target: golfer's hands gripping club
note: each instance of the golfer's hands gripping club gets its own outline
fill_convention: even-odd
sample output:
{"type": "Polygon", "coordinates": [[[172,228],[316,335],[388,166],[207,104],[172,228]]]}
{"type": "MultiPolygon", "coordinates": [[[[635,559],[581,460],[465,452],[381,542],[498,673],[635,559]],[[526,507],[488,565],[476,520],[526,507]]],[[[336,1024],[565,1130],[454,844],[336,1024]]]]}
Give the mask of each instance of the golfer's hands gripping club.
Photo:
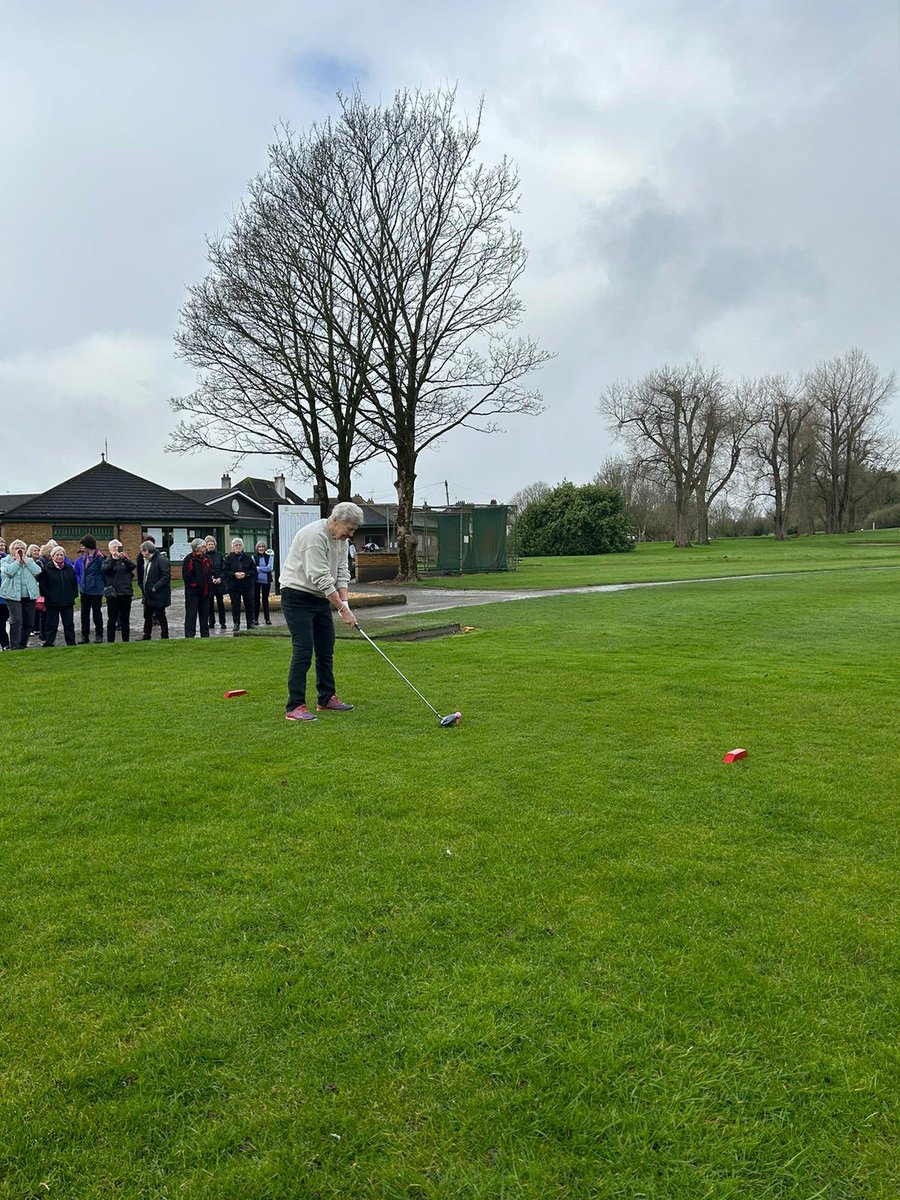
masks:
{"type": "Polygon", "coordinates": [[[349,604],[343,600],[339,606],[339,611],[342,621],[347,625],[353,627],[357,627],[358,623],[354,613],[351,610],[349,604]]]}

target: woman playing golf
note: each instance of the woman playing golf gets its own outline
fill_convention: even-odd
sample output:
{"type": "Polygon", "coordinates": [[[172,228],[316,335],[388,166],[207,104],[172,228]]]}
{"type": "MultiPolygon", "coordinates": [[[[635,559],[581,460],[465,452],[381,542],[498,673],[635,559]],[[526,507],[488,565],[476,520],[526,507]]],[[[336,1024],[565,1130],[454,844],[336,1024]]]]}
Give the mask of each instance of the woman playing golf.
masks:
{"type": "Polygon", "coordinates": [[[280,578],[282,611],[292,637],[292,656],[289,670],[286,715],[287,720],[312,721],[317,717],[306,705],[306,678],[314,653],[316,667],[317,711],[351,712],[353,706],[342,702],[336,694],[333,666],[335,635],[333,612],[338,611],[345,624],[353,626],[357,624],[348,602],[349,573],[346,541],[356,530],[363,518],[363,512],[355,503],[341,502],[336,505],[328,518],[308,524],[295,535],[281,569],[280,578]]]}

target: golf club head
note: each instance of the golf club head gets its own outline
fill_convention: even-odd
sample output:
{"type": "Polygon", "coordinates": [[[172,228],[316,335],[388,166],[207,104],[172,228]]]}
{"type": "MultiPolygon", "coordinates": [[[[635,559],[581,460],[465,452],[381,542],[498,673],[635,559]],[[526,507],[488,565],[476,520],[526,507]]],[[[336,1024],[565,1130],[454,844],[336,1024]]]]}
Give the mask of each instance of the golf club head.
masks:
{"type": "Polygon", "coordinates": [[[447,727],[458,724],[461,719],[461,712],[456,712],[440,718],[440,725],[443,727],[447,727]]]}

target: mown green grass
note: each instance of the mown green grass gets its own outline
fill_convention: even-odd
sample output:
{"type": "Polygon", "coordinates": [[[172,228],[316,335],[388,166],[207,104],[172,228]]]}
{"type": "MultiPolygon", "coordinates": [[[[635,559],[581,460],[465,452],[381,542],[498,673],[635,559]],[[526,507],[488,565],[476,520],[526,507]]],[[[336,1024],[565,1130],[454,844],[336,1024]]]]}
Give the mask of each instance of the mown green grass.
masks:
{"type": "Polygon", "coordinates": [[[521,559],[517,571],[432,578],[423,581],[425,586],[434,587],[501,590],[505,589],[556,588],[612,583],[711,578],[736,575],[859,567],[863,565],[900,565],[900,531],[881,530],[866,534],[805,536],[778,543],[771,538],[717,539],[707,546],[696,545],[676,550],[670,542],[638,544],[633,551],[621,554],[521,559]]]}
{"type": "Polygon", "coordinates": [[[338,646],[340,690],[358,710],[299,727],[282,720],[286,644],[264,639],[99,647],[3,657],[5,779],[0,824],[3,852],[0,1196],[234,1198],[561,1197],[893,1200],[900,1193],[898,876],[897,573],[867,571],[549,599],[448,613],[479,632],[438,642],[391,645],[389,654],[442,712],[462,708],[463,725],[445,731],[364,642],[338,646]],[[751,752],[744,764],[722,765],[722,754],[739,745],[751,752]],[[249,696],[225,702],[223,691],[240,685],[249,696]]]}

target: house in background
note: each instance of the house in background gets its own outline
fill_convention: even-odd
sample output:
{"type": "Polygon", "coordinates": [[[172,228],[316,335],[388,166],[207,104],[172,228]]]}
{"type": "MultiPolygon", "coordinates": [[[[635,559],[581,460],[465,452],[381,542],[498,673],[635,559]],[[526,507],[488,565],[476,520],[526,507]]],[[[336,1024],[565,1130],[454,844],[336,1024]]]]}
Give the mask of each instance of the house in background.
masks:
{"type": "Polygon", "coordinates": [[[143,538],[150,534],[174,561],[189,554],[191,538],[213,534],[222,545],[229,535],[230,513],[213,506],[202,504],[181,493],[172,491],[103,461],[43,493],[26,497],[0,497],[0,533],[9,543],[14,537],[43,546],[51,537],[65,548],[71,558],[78,554],[80,538],[87,534],[93,535],[101,548],[112,538],[120,539],[130,557],[136,557],[143,538]]]}
{"type": "MultiPolygon", "coordinates": [[[[272,547],[274,538],[274,507],[280,501],[296,504],[317,503],[313,500],[307,501],[287,488],[284,475],[277,475],[273,481],[248,476],[233,485],[229,474],[223,474],[219,488],[184,488],[183,494],[194,501],[228,513],[230,528],[229,538],[240,537],[244,541],[245,549],[252,554],[258,540],[265,541],[267,547],[272,547]]],[[[230,545],[224,548],[226,553],[230,551],[230,545]]]]}

